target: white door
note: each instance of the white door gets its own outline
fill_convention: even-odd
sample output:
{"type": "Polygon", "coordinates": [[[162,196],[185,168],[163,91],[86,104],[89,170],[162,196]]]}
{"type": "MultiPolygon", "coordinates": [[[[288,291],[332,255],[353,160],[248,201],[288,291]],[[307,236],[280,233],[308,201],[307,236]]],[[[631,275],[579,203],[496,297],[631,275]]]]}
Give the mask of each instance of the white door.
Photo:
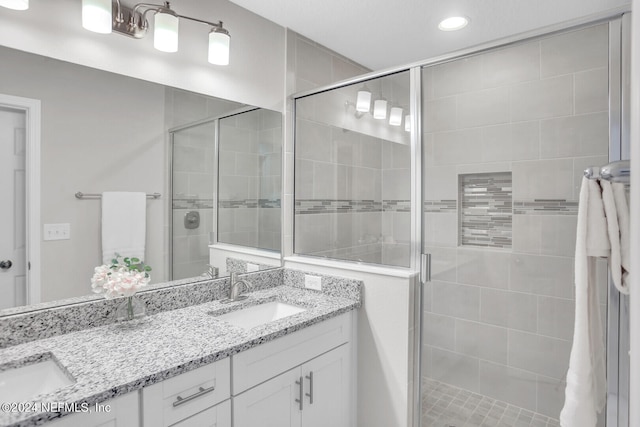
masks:
{"type": "Polygon", "coordinates": [[[233,427],[300,427],[301,417],[301,410],[300,403],[295,401],[301,397],[300,388],[300,368],[295,368],[280,375],[235,397],[233,401],[233,427]]]}
{"type": "Polygon", "coordinates": [[[349,387],[350,381],[350,344],[345,344],[310,361],[302,366],[302,371],[305,378],[305,397],[302,427],[349,427],[350,423],[349,414],[352,409],[350,400],[351,392],[349,387]]]}
{"type": "Polygon", "coordinates": [[[26,304],[26,266],[26,215],[25,194],[26,188],[25,173],[26,133],[25,135],[26,115],[24,111],[4,107],[0,107],[0,181],[3,191],[3,200],[0,204],[0,223],[2,227],[0,234],[0,309],[18,306],[26,304]]]}

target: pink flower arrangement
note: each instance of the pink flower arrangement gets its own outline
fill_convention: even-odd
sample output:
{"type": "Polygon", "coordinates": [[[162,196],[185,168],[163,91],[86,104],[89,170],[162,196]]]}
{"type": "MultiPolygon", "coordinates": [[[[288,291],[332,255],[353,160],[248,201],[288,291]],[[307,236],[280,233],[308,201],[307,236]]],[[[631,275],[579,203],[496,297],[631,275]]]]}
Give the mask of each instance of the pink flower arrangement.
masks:
{"type": "Polygon", "coordinates": [[[93,277],[91,279],[91,284],[93,292],[98,293],[104,293],[106,298],[110,299],[118,297],[129,297],[148,284],[150,280],[149,271],[151,271],[151,267],[146,265],[137,258],[124,258],[120,261],[120,256],[117,255],[112,261],[111,265],[102,265],[95,268],[93,277]]]}

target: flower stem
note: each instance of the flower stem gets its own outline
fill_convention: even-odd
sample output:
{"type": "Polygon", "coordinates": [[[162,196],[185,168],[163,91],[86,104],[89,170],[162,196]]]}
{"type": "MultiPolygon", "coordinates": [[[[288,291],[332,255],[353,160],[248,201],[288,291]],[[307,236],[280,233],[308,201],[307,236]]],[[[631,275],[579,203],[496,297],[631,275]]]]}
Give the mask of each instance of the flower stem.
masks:
{"type": "Polygon", "coordinates": [[[127,298],[127,316],[128,320],[133,320],[134,316],[132,300],[132,297],[130,296],[128,297],[127,298]]]}

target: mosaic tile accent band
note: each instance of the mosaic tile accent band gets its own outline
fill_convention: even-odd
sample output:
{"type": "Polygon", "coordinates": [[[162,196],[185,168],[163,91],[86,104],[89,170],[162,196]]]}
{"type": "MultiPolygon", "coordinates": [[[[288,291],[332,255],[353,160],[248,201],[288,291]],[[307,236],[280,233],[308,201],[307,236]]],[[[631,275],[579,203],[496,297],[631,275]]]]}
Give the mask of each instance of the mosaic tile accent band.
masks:
{"type": "Polygon", "coordinates": [[[578,211],[578,201],[570,201],[563,199],[536,199],[532,201],[514,201],[513,206],[513,214],[530,215],[577,215],[578,211]]]}
{"type": "Polygon", "coordinates": [[[172,201],[172,205],[174,209],[209,209],[213,208],[213,199],[200,199],[193,197],[195,198],[174,198],[172,201]]]}
{"type": "Polygon", "coordinates": [[[461,204],[460,217],[460,241],[462,245],[486,247],[511,248],[512,244],[512,181],[511,172],[472,174],[459,175],[459,187],[461,204]]]}
{"type": "Polygon", "coordinates": [[[245,199],[243,200],[219,200],[219,208],[281,208],[281,199],[245,199]]]}
{"type": "Polygon", "coordinates": [[[431,213],[455,213],[457,209],[457,200],[425,200],[423,204],[423,208],[424,212],[431,213]]]}
{"type": "Polygon", "coordinates": [[[340,200],[318,199],[297,199],[295,202],[295,214],[317,214],[340,213],[354,213],[377,212],[410,212],[411,200],[386,200],[382,201],[368,200],[340,200]]]}

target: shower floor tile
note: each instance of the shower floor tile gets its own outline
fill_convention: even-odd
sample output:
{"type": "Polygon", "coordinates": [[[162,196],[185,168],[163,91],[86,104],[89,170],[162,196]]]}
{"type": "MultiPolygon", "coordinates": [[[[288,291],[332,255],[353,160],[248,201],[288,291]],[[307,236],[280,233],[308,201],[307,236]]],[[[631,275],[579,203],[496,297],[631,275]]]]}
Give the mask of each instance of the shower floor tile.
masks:
{"type": "Polygon", "coordinates": [[[560,427],[559,421],[537,413],[485,396],[455,387],[430,379],[423,379],[422,411],[422,427],[560,427]]]}

